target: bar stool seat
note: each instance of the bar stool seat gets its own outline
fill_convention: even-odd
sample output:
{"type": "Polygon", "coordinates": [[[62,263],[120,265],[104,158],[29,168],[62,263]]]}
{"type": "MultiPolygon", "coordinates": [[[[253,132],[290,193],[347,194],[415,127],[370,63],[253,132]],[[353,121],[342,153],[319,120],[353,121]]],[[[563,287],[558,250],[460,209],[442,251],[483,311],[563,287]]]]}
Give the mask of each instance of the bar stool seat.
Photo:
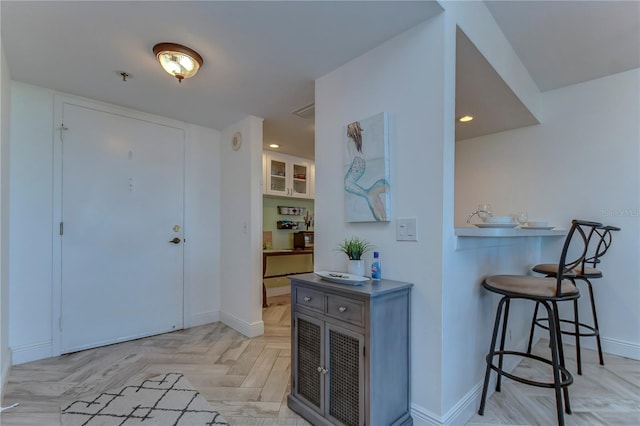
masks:
{"type": "MultiPolygon", "coordinates": [[[[601,271],[595,268],[578,266],[574,270],[569,272],[577,276],[578,275],[583,276],[587,278],[601,278],[603,275],[601,271]]],[[[553,276],[557,273],[558,265],[556,264],[538,264],[533,267],[532,271],[546,275],[553,276]]],[[[569,274],[565,274],[565,276],[569,276],[569,274]]]]}
{"type": "Polygon", "coordinates": [[[486,359],[487,364],[480,406],[478,413],[483,416],[486,402],[491,371],[497,371],[496,391],[501,391],[501,376],[529,385],[554,389],[555,394],[558,425],[564,425],[564,412],[571,414],[568,388],[573,382],[573,377],[565,367],[558,311],[558,302],[578,300],[580,293],[573,280],[575,275],[574,268],[581,264],[586,254],[589,231],[602,224],[594,222],[574,220],[565,240],[559,262],[555,267],[558,272],[554,277],[545,277],[522,275],[492,275],[483,279],[482,286],[488,291],[502,295],[497,307],[491,343],[486,359]],[[551,357],[547,359],[525,351],[505,350],[506,333],[508,326],[510,303],[512,299],[530,300],[538,306],[543,306],[547,312],[551,357]],[[552,367],[553,382],[546,382],[516,375],[503,369],[504,356],[516,356],[547,364],[552,367]],[[567,254],[570,248],[575,249],[576,241],[583,246],[575,260],[567,262],[567,254]],[[500,347],[496,348],[498,333],[501,328],[500,347]],[[579,237],[574,240],[574,235],[579,237]]]}
{"type": "MultiPolygon", "coordinates": [[[[510,294],[512,298],[518,295],[526,298],[537,297],[552,299],[556,296],[557,284],[556,279],[544,277],[527,276],[517,275],[496,275],[487,277],[483,286],[491,291],[503,294],[510,294]]],[[[579,294],[579,291],[573,282],[565,280],[561,284],[561,293],[565,295],[579,294]]]]}

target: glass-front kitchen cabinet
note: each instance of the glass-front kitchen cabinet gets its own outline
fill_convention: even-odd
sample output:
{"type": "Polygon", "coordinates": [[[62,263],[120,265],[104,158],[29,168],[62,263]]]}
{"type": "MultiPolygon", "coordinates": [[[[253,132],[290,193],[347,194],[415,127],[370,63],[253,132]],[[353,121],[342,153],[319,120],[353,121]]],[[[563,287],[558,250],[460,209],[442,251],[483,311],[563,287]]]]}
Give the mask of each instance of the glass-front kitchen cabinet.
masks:
{"type": "Polygon", "coordinates": [[[263,194],[270,195],[298,198],[313,198],[313,189],[314,169],[312,161],[287,155],[268,152],[263,155],[263,167],[264,177],[263,194]]]}

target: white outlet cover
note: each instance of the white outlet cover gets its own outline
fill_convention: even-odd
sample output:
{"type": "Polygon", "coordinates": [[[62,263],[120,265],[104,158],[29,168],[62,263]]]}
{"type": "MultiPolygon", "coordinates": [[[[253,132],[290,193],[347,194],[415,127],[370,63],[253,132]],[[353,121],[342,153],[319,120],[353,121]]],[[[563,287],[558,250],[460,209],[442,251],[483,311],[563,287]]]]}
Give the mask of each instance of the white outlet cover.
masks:
{"type": "Polygon", "coordinates": [[[396,218],[396,241],[418,241],[417,224],[417,218],[413,217],[411,218],[396,218]]]}

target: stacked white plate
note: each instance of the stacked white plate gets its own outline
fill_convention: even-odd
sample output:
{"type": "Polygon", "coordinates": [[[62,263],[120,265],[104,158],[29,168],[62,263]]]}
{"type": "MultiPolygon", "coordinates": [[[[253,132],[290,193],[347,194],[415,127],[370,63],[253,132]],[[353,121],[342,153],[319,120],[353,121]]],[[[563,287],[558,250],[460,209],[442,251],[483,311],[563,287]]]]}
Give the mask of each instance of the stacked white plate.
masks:
{"type": "Polygon", "coordinates": [[[493,224],[508,224],[513,222],[513,220],[512,216],[491,216],[482,219],[484,223],[493,224]]]}
{"type": "Polygon", "coordinates": [[[491,216],[482,219],[484,223],[475,224],[476,227],[483,228],[512,228],[518,225],[518,224],[512,220],[514,219],[510,216],[491,216]]]}

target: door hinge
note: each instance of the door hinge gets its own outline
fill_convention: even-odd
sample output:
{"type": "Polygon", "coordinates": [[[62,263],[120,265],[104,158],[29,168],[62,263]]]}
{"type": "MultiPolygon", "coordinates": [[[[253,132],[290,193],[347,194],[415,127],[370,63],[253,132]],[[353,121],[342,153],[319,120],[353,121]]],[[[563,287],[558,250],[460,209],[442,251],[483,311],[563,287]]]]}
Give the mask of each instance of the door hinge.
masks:
{"type": "Polygon", "coordinates": [[[60,222],[59,227],[59,235],[61,235],[62,236],[64,231],[64,227],[63,222],[60,222]]]}

